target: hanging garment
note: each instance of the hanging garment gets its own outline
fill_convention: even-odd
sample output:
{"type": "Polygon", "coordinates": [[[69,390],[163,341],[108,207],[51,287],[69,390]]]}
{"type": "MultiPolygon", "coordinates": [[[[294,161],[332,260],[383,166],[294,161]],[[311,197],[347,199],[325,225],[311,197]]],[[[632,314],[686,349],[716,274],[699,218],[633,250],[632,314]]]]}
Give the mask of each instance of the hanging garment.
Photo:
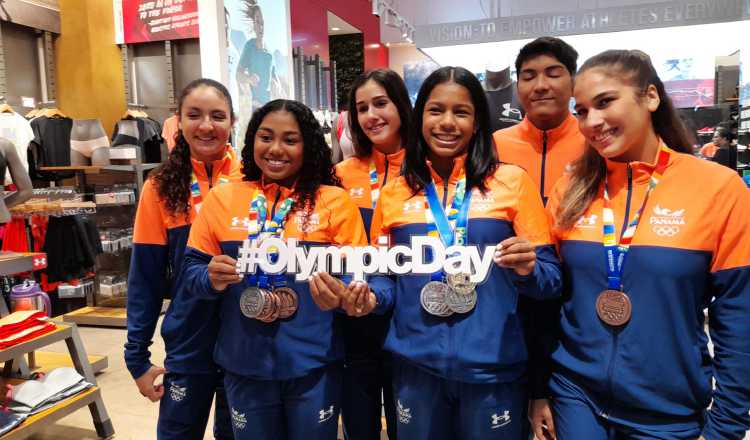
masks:
{"type": "Polygon", "coordinates": [[[29,145],[28,161],[30,178],[51,181],[73,177],[74,173],[70,172],[48,171],[41,171],[40,167],[70,166],[71,131],[73,123],[72,119],[63,117],[38,117],[31,122],[34,137],[29,145]]]}
{"type": "Polygon", "coordinates": [[[123,146],[136,146],[141,147],[142,153],[142,161],[145,163],[157,163],[161,162],[161,144],[162,140],[161,133],[162,132],[161,125],[156,121],[150,118],[125,118],[116,123],[112,139],[112,147],[123,146]]]}
{"type": "MultiPolygon", "coordinates": [[[[35,137],[30,122],[17,113],[12,113],[0,113],[0,136],[7,139],[12,142],[16,149],[25,169],[28,171],[28,166],[27,153],[29,142],[35,137]]],[[[4,173],[5,184],[12,183],[9,173],[4,173]]]]}

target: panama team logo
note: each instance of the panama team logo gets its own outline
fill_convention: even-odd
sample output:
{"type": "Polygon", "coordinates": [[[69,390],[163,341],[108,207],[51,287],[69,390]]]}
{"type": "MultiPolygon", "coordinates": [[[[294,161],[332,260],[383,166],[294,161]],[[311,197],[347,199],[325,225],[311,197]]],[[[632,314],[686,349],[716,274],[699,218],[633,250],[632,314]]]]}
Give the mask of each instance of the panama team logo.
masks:
{"type": "Polygon", "coordinates": [[[306,233],[310,233],[316,231],[319,227],[321,222],[320,219],[320,215],[316,213],[309,214],[303,211],[300,211],[295,214],[294,221],[297,226],[301,232],[306,233]]]}
{"type": "Polygon", "coordinates": [[[328,409],[321,409],[319,412],[319,423],[323,423],[329,420],[333,417],[335,410],[334,412],[335,408],[332,404],[328,409]]]}
{"type": "Polygon", "coordinates": [[[501,414],[499,415],[496,413],[491,415],[491,429],[497,429],[507,425],[511,422],[511,418],[510,411],[506,410],[501,414]]]}
{"type": "Polygon", "coordinates": [[[655,205],[654,209],[649,221],[653,231],[658,237],[672,237],[676,235],[680,232],[682,226],[686,225],[685,218],[686,209],[672,210],[655,205]]]}
{"type": "Polygon", "coordinates": [[[232,407],[231,411],[232,425],[238,430],[244,430],[247,425],[247,421],[245,413],[241,413],[232,407]]]}
{"type": "Polygon", "coordinates": [[[397,410],[400,424],[409,424],[411,420],[412,416],[410,408],[405,408],[399,400],[397,402],[397,410]]]}
{"type": "Polygon", "coordinates": [[[170,396],[173,401],[178,402],[182,401],[186,397],[187,391],[186,387],[181,387],[173,382],[170,386],[170,396]]]}

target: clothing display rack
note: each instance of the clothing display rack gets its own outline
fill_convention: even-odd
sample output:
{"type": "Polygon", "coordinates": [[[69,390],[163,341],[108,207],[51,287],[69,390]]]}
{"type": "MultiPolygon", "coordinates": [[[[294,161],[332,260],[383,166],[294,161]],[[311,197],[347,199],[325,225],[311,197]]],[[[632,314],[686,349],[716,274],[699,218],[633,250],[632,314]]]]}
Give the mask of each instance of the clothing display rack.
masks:
{"type": "Polygon", "coordinates": [[[295,86],[295,99],[303,103],[312,109],[326,110],[338,112],[338,105],[336,97],[337,84],[336,69],[336,61],[331,61],[330,66],[325,66],[319,55],[305,56],[303,47],[298,47],[293,50],[293,66],[295,86]]]}

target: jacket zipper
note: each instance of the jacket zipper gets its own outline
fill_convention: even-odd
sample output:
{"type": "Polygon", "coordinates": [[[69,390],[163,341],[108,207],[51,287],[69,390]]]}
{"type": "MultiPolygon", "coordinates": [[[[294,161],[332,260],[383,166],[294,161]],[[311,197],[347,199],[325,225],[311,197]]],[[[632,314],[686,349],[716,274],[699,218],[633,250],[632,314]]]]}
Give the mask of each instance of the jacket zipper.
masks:
{"type": "Polygon", "coordinates": [[[540,188],[540,193],[543,201],[546,205],[545,184],[546,162],[546,158],[548,146],[548,134],[546,130],[543,133],[543,152],[541,165],[540,188]]]}
{"type": "MultiPolygon", "coordinates": [[[[619,334],[617,329],[612,329],[613,337],[612,349],[611,351],[607,376],[608,378],[608,402],[606,410],[602,411],[600,415],[605,419],[609,417],[608,410],[610,413],[613,404],[614,386],[613,376],[615,359],[619,340],[618,336],[619,334]]],[[[632,197],[632,169],[629,163],[627,167],[628,189],[626,203],[626,208],[623,225],[620,235],[620,237],[628,225],[631,201],[632,197]]]]}
{"type": "Polygon", "coordinates": [[[385,162],[385,170],[383,184],[382,182],[381,189],[387,182],[388,175],[389,169],[389,162],[387,157],[386,155],[385,162]]]}
{"type": "Polygon", "coordinates": [[[206,171],[208,182],[209,191],[212,187],[212,166],[206,163],[204,163],[204,166],[206,171]]]}
{"type": "Polygon", "coordinates": [[[270,217],[272,220],[275,215],[275,211],[277,206],[277,204],[280,198],[281,192],[280,188],[277,192],[276,197],[272,206],[270,217]]]}

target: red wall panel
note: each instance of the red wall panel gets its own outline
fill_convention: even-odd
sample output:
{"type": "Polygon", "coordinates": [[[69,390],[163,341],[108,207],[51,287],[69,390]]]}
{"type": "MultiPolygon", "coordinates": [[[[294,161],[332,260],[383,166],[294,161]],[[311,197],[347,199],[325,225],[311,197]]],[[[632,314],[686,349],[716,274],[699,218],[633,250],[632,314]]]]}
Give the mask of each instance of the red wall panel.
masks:
{"type": "Polygon", "coordinates": [[[389,67],[388,48],[382,45],[378,48],[371,48],[370,45],[380,44],[380,31],[379,18],[372,14],[372,8],[370,0],[290,0],[292,40],[293,47],[302,46],[306,55],[319,54],[328,65],[329,60],[327,12],[329,10],[363,32],[365,48],[365,69],[389,67]]]}

